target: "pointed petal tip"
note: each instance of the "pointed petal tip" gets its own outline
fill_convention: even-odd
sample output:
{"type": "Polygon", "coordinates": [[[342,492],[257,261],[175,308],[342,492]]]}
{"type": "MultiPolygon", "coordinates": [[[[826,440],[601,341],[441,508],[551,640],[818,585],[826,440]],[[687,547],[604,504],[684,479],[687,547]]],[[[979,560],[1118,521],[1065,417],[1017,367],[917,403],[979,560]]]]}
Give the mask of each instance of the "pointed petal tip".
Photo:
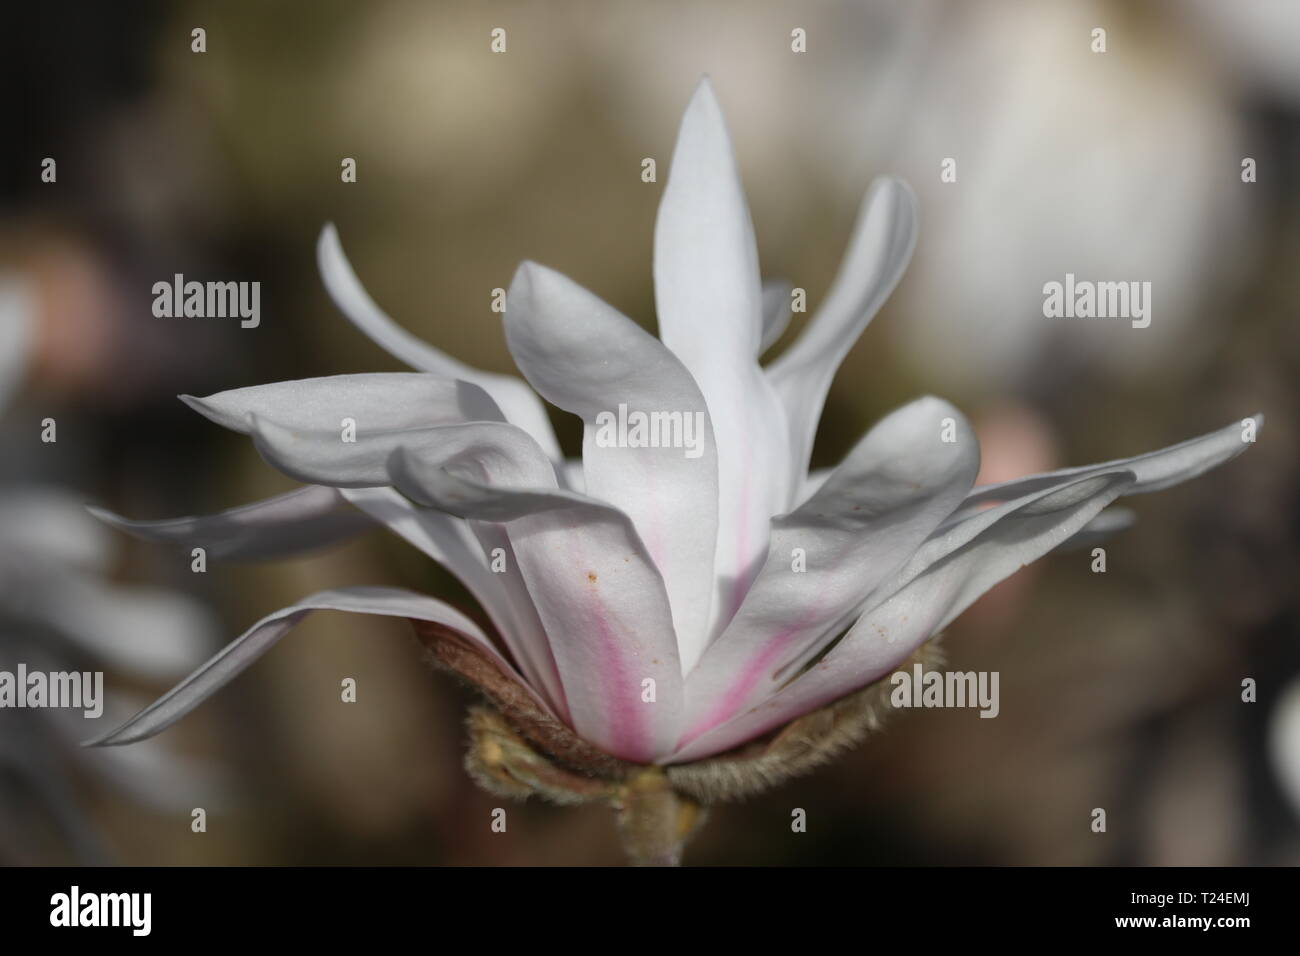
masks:
{"type": "Polygon", "coordinates": [[[517,287],[526,294],[530,289],[535,277],[544,271],[544,267],[532,260],[525,259],[520,261],[511,280],[510,291],[514,291],[517,287]]]}
{"type": "Polygon", "coordinates": [[[232,412],[229,407],[229,399],[218,400],[224,393],[214,393],[213,395],[202,397],[185,394],[177,395],[179,399],[197,413],[217,424],[234,431],[246,432],[244,424],[247,420],[247,415],[242,417],[236,412],[232,412]]]}
{"type": "Polygon", "coordinates": [[[544,269],[532,260],[522,260],[518,265],[511,279],[506,296],[506,310],[501,317],[507,331],[521,319],[521,312],[526,316],[532,314],[536,287],[538,279],[543,273],[544,269]]]}
{"type": "Polygon", "coordinates": [[[136,742],[137,739],[123,733],[132,721],[128,722],[100,735],[81,741],[78,746],[85,749],[95,749],[105,747],[122,745],[136,742]]]}
{"type": "MultiPolygon", "coordinates": [[[[528,302],[535,302],[575,285],[564,274],[545,265],[532,260],[522,260],[518,266],[512,279],[507,296],[508,302],[511,297],[528,302]]],[[[505,315],[509,318],[509,309],[505,315]]]]}
{"type": "Polygon", "coordinates": [[[1258,434],[1265,422],[1265,415],[1261,412],[1256,412],[1230,423],[1210,435],[1202,436],[1202,438],[1208,438],[1216,434],[1222,435],[1231,433],[1235,430],[1240,429],[1240,434],[1242,449],[1233,453],[1232,458],[1244,451],[1246,446],[1254,443],[1254,439],[1258,434]],[[1245,429],[1248,423],[1253,423],[1255,436],[1247,440],[1245,429]]]}
{"type": "Polygon", "coordinates": [[[250,409],[246,408],[241,409],[238,400],[234,401],[224,392],[201,398],[190,396],[187,403],[198,412],[223,427],[242,434],[250,434],[259,417],[250,409]]]}
{"type": "Polygon", "coordinates": [[[720,119],[723,115],[721,105],[715,88],[708,74],[703,74],[693,91],[683,116],[683,122],[692,115],[702,110],[712,114],[720,119]]]}
{"type": "Polygon", "coordinates": [[[188,394],[180,394],[176,397],[190,408],[205,417],[212,418],[211,406],[208,404],[207,399],[188,394]]]}

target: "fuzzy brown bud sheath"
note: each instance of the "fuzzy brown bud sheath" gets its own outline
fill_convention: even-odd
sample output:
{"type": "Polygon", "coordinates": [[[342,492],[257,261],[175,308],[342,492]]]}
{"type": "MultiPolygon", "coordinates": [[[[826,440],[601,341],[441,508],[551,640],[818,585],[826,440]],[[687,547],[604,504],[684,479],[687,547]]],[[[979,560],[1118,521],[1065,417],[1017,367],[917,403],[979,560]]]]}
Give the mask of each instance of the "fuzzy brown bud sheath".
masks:
{"type": "MultiPolygon", "coordinates": [[[[418,638],[427,650],[432,664],[459,677],[480,692],[491,705],[472,707],[468,718],[469,744],[465,765],[472,778],[489,793],[517,799],[537,796],[562,806],[600,801],[615,810],[619,832],[630,861],[638,865],[679,865],[685,845],[704,822],[707,805],[749,797],[817,768],[879,729],[889,709],[889,682],[883,679],[725,754],[690,763],[662,767],[633,764],[597,750],[536,705],[531,695],[511,676],[453,632],[432,622],[412,621],[418,638]]],[[[923,645],[904,667],[920,661],[927,671],[939,668],[943,661],[935,640],[923,645]]]]}

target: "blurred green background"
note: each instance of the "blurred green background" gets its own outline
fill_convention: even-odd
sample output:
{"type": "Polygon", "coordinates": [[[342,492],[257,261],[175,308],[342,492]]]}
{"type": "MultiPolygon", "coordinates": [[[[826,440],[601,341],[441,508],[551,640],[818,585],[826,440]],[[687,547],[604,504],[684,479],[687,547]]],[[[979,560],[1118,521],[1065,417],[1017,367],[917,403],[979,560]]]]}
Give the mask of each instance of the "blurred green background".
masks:
{"type": "MultiPolygon", "coordinates": [[[[0,482],[49,482],[135,518],[211,512],[293,487],[238,437],[192,414],[173,397],[291,378],[399,368],[333,310],[315,274],[315,236],[332,220],[371,295],[409,329],[464,361],[498,371],[513,368],[490,299],[524,257],[554,266],[652,329],[651,234],[681,111],[701,74],[710,74],[729,120],[757,232],[762,273],[804,287],[814,310],[834,275],[863,191],[877,173],[903,176],[920,195],[922,232],[912,269],[840,370],[822,423],[814,464],[832,465],[878,415],[922,393],[942,394],[969,412],[985,443],[985,480],[1154,450],[1262,410],[1268,419],[1257,447],[1231,465],[1178,489],[1132,501],[1140,522],[1108,545],[1108,573],[1092,575],[1086,553],[1051,556],[987,596],[944,635],[951,667],[1001,671],[1001,717],[957,710],[909,712],[840,763],[740,806],[719,808],[687,856],[694,863],[1300,864],[1300,718],[1279,703],[1300,670],[1296,596],[1300,345],[1300,8],[1285,2],[615,2],[36,3],[8,11],[3,50],[9,73],[0,195],[0,273],[31,291],[37,330],[0,427],[0,482]],[[1153,282],[1152,326],[1044,319],[1041,285],[1064,277],[1153,282]],[[262,282],[262,326],[245,330],[235,320],[154,318],[151,286],[174,275],[262,282]],[[59,420],[58,445],[40,443],[40,420],[59,420]],[[1092,808],[1107,808],[1108,833],[1090,832],[1092,808]],[[808,811],[808,833],[790,833],[792,808],[808,811]],[[659,183],[641,182],[642,158],[657,159],[659,183]],[[58,159],[57,184],[39,180],[45,156],[58,159]],[[1240,702],[1244,677],[1258,681],[1259,703],[1240,702]],[[493,27],[507,30],[507,53],[488,50],[493,27]],[[342,158],[357,159],[357,183],[340,182],[342,158]],[[1107,30],[1107,53],[1090,52],[1092,28],[1107,30]],[[807,30],[808,52],[790,52],[794,27],[807,30]],[[956,158],[957,182],[940,182],[940,162],[956,158]],[[206,29],[207,52],[191,52],[193,28],[206,29]],[[1256,160],[1258,182],[1242,183],[1243,158],[1256,160]]],[[[317,615],[223,693],[164,736],[170,752],[204,762],[223,782],[205,834],[191,834],[188,809],[148,806],[69,759],[54,770],[71,790],[88,844],[45,819],[48,806],[0,773],[0,861],[267,864],[614,864],[622,861],[609,811],[511,805],[505,835],[488,827],[498,799],[477,791],[460,768],[466,691],[427,671],[402,624],[363,617],[317,615]],[[357,678],[359,703],[339,703],[340,678],[357,678]]],[[[268,612],[325,586],[389,583],[459,598],[447,575],[382,531],[312,559],[190,572],[188,556],[120,538],[114,580],[168,586],[213,608],[225,641],[268,612]]],[[[167,686],[109,672],[108,683],[147,699],[167,686]]],[[[566,450],[577,453],[576,424],[555,417],[566,450]]]]}

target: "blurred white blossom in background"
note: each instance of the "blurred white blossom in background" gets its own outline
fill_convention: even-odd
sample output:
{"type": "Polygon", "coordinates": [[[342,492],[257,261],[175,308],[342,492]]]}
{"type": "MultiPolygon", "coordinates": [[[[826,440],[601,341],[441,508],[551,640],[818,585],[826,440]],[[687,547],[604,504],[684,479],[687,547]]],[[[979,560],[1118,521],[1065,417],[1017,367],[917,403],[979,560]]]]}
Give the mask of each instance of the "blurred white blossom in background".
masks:
{"type": "MultiPolygon", "coordinates": [[[[194,599],[162,588],[119,585],[110,581],[114,549],[109,532],[86,511],[84,497],[47,483],[0,484],[0,670],[14,672],[21,662],[31,672],[108,670],[114,676],[148,686],[183,675],[210,648],[217,630],[213,616],[194,599]]],[[[225,802],[224,787],[211,765],[176,754],[170,746],[154,743],[135,752],[88,750],[80,744],[141,705],[135,695],[108,695],[100,718],[86,718],[81,709],[0,709],[0,860],[7,862],[50,862],[40,843],[51,836],[78,862],[107,863],[113,857],[85,802],[88,775],[106,783],[130,801],[163,812],[187,814],[196,801],[208,808],[225,802]]],[[[30,285],[15,275],[0,276],[0,402],[11,397],[21,385],[35,338],[40,307],[30,285]]]]}

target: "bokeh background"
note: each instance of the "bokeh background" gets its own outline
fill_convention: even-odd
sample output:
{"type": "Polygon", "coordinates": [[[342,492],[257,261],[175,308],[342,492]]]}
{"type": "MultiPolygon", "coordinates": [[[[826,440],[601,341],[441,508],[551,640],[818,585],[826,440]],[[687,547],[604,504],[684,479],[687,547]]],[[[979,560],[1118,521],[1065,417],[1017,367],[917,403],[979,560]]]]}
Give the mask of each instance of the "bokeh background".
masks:
{"type": "MultiPolygon", "coordinates": [[[[651,233],[680,113],[701,73],[711,75],[732,128],[766,275],[804,287],[815,309],[836,270],[862,192],[877,173],[902,175],[920,194],[922,233],[912,269],[841,369],[822,424],[814,464],[832,465],[877,416],[924,392],[943,395],[969,411],[985,443],[985,480],[1153,450],[1262,410],[1269,421],[1248,455],[1186,486],[1133,500],[1140,522],[1108,545],[1108,573],[1091,574],[1087,553],[1051,556],[989,594],[944,635],[951,667],[1001,672],[1001,716],[981,721],[975,711],[912,711],[837,765],[714,815],[687,858],[699,864],[1300,864],[1300,630],[1297,626],[1300,358],[1300,6],[1287,0],[805,2],[223,2],[23,4],[6,11],[4,148],[0,156],[0,667],[40,658],[105,669],[118,713],[130,712],[263,614],[326,586],[388,583],[463,598],[429,561],[382,531],[310,559],[189,571],[189,557],[87,526],[84,501],[140,518],[211,512],[292,487],[242,440],[189,412],[174,396],[299,377],[398,368],[333,310],[315,274],[314,239],[332,220],[370,293],[408,328],[469,363],[500,371],[512,368],[490,297],[525,257],[556,267],[652,329],[651,233]],[[1044,319],[1041,287],[1064,276],[1153,282],[1152,326],[1044,319]],[[262,282],[262,323],[153,317],[150,287],[174,275],[262,282]],[[658,160],[660,182],[641,182],[642,158],[658,160]],[[492,28],[507,29],[507,53],[489,52],[492,28]],[[357,159],[358,182],[340,182],[342,158],[357,159]],[[808,833],[790,832],[794,807],[808,811],[808,833]],[[1107,30],[1107,53],[1090,52],[1092,28],[1107,30]],[[40,181],[42,158],[57,159],[57,183],[40,181]],[[1090,831],[1092,808],[1107,809],[1107,833],[1090,831]],[[40,442],[44,418],[57,419],[58,443],[40,442]],[[793,28],[807,30],[808,52],[790,52],[793,28]],[[944,158],[957,159],[957,183],[939,181],[944,158]],[[1240,701],[1245,677],[1258,681],[1258,703],[1240,701]],[[191,52],[192,28],[206,29],[207,53],[191,52]],[[1241,182],[1243,158],[1257,161],[1257,183],[1241,182]]],[[[504,835],[488,828],[495,805],[461,771],[465,690],[427,671],[402,624],[320,613],[248,673],[137,756],[87,754],[74,744],[101,727],[0,710],[0,862],[166,864],[614,864],[622,861],[609,811],[511,805],[504,835]],[[358,680],[359,703],[339,702],[341,678],[358,680]],[[191,833],[190,808],[208,809],[207,833],[191,833]]],[[[561,439],[575,452],[578,428],[557,416],[561,439]]]]}

